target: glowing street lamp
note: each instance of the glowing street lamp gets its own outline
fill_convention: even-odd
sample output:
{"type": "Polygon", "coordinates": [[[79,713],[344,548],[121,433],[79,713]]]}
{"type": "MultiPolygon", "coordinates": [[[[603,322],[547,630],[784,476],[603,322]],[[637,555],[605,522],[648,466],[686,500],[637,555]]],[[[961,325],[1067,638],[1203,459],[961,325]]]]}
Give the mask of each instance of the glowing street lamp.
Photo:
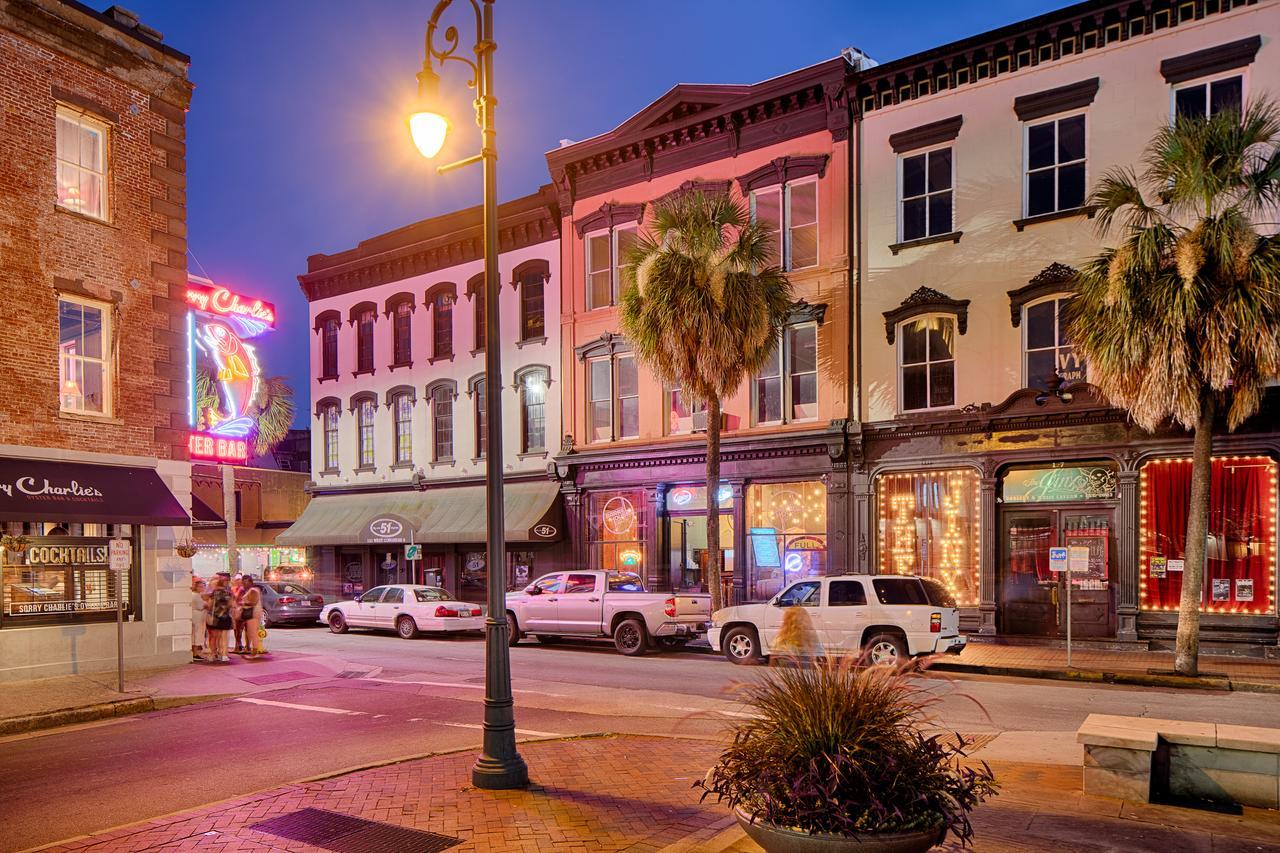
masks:
{"type": "Polygon", "coordinates": [[[438,174],[480,161],[483,165],[483,241],[486,311],[485,381],[486,429],[486,555],[488,578],[483,748],[472,769],[473,786],[485,789],[510,789],[528,786],[528,769],[516,746],[505,599],[505,569],[506,565],[501,398],[502,385],[500,357],[498,242],[496,176],[497,155],[494,125],[493,51],[497,48],[493,38],[492,0],[468,0],[475,17],[474,61],[458,54],[459,38],[456,26],[445,29],[440,49],[432,43],[441,16],[454,0],[438,0],[427,25],[423,69],[418,75],[420,109],[407,120],[414,144],[425,158],[432,158],[441,150],[450,124],[438,111],[438,75],[432,67],[434,58],[442,65],[451,60],[464,64],[472,72],[468,85],[476,90],[475,106],[481,134],[481,153],[437,168],[438,174]]]}

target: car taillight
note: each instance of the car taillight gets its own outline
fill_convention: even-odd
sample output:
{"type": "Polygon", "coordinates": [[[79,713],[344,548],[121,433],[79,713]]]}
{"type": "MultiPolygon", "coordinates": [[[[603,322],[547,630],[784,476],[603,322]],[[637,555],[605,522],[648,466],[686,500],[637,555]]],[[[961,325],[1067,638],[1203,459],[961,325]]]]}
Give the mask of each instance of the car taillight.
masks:
{"type": "Polygon", "coordinates": [[[941,633],[941,624],[942,618],[940,613],[931,613],[930,620],[930,633],[941,633]]]}
{"type": "Polygon", "coordinates": [[[278,599],[278,604],[283,605],[289,605],[297,603],[297,599],[293,597],[289,596],[283,596],[278,599]]]}
{"type": "Polygon", "coordinates": [[[664,614],[669,617],[676,617],[676,602],[675,598],[668,598],[665,603],[664,614]]]}
{"type": "Polygon", "coordinates": [[[460,615],[457,609],[447,607],[443,605],[441,605],[436,608],[435,615],[437,617],[456,617],[460,615]]]}
{"type": "Polygon", "coordinates": [[[323,597],[318,595],[314,596],[311,596],[310,599],[311,604],[318,606],[323,605],[324,601],[323,597]]]}

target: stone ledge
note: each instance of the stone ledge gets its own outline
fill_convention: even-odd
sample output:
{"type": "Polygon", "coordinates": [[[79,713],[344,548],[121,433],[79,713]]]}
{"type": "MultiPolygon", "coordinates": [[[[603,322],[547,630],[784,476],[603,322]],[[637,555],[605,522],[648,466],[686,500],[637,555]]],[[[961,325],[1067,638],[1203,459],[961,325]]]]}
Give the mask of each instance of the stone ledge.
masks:
{"type": "Polygon", "coordinates": [[[1257,752],[1280,754],[1280,729],[1223,724],[1217,724],[1217,744],[1218,748],[1257,752]]]}

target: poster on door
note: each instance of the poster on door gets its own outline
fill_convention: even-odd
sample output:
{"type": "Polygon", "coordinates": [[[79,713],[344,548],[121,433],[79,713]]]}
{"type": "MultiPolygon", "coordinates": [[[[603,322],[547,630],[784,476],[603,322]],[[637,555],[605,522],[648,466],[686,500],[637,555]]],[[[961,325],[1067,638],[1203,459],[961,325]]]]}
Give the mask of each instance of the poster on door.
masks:
{"type": "Polygon", "coordinates": [[[1212,600],[1215,602],[1225,602],[1230,600],[1232,580],[1228,578],[1216,578],[1212,580],[1212,600]]]}
{"type": "Polygon", "coordinates": [[[1087,581],[1091,582],[1084,588],[1096,588],[1096,582],[1109,580],[1108,562],[1109,532],[1107,527],[1100,527],[1070,529],[1065,532],[1064,543],[1074,560],[1079,559],[1079,564],[1072,564],[1069,571],[1073,581],[1080,585],[1087,581]],[[1084,556],[1083,551],[1087,551],[1087,557],[1084,556]]]}

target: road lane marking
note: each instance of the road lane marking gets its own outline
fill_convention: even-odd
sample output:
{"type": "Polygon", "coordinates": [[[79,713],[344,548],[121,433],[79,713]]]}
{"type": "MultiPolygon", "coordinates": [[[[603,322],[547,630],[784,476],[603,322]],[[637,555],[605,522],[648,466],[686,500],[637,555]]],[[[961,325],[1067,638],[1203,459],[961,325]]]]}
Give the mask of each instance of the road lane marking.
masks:
{"type": "Polygon", "coordinates": [[[361,715],[367,715],[367,712],[308,705],[291,703],[247,697],[238,697],[235,701],[258,705],[308,711],[312,711],[338,715],[346,715],[350,716],[361,715]]]}
{"type": "MultiPolygon", "coordinates": [[[[393,684],[416,685],[479,690],[485,690],[484,685],[480,684],[422,680],[401,680],[382,678],[363,678],[359,680],[393,684]]],[[[512,692],[565,698],[568,695],[528,689],[514,688],[512,692]]]]}
{"type": "MultiPolygon", "coordinates": [[[[515,734],[535,737],[556,738],[567,737],[563,734],[537,731],[519,728],[515,729],[515,734]]],[[[484,729],[481,724],[435,721],[440,725],[451,727],[480,730],[484,729]]]]}

